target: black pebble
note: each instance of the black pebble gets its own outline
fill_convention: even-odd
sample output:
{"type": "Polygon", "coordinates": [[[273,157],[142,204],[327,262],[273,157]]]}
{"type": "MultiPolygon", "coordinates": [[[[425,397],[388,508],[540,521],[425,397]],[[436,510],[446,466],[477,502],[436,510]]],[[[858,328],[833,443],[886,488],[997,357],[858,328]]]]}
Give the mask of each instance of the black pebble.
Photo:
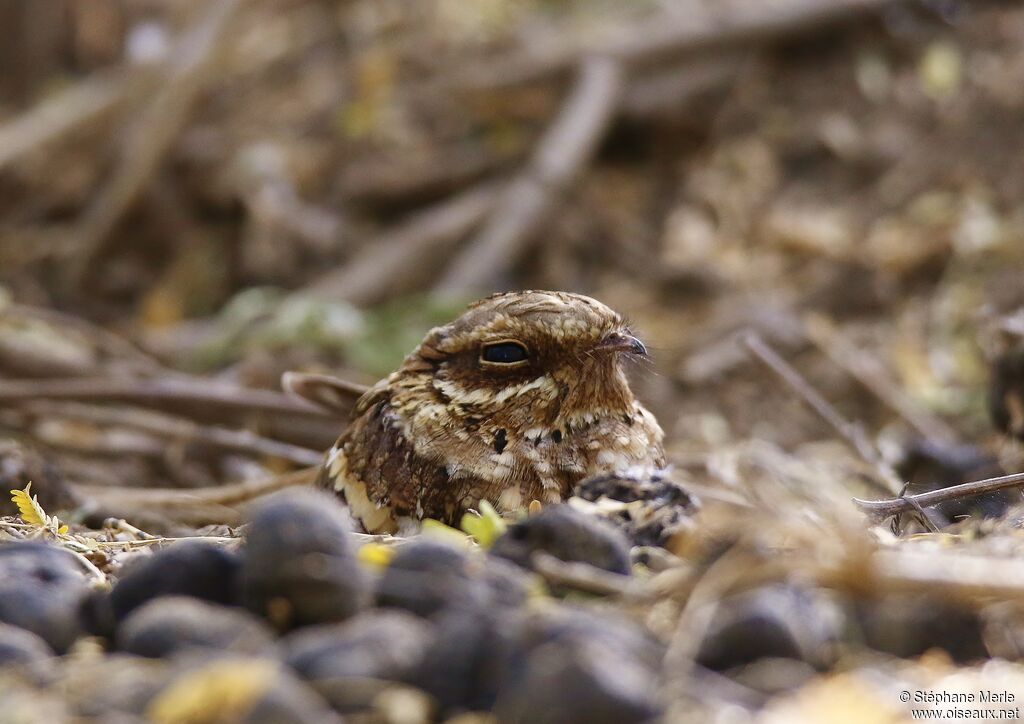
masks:
{"type": "Polygon", "coordinates": [[[41,637],[27,630],[6,624],[0,624],[0,670],[4,667],[13,667],[20,670],[32,669],[39,670],[49,664],[54,655],[54,651],[41,637]]]}
{"type": "Polygon", "coordinates": [[[653,678],[660,669],[664,653],[663,645],[633,621],[623,615],[610,611],[599,612],[592,609],[568,605],[563,605],[532,614],[525,623],[522,636],[525,643],[531,650],[549,643],[554,643],[571,648],[589,641],[598,641],[617,652],[621,656],[635,660],[650,671],[653,678]]]}
{"type": "Polygon", "coordinates": [[[792,659],[802,661],[819,670],[823,670],[834,663],[847,618],[841,607],[826,594],[814,589],[785,585],[774,585],[731,596],[720,602],[718,611],[704,635],[697,659],[702,666],[719,671],[765,659],[792,659]]]}
{"type": "Polygon", "coordinates": [[[305,680],[309,681],[330,703],[336,711],[347,713],[366,709],[372,706],[373,698],[390,684],[407,682],[433,641],[433,625],[405,611],[365,611],[344,623],[305,627],[289,634],[282,641],[285,651],[285,661],[305,680]],[[366,685],[368,681],[379,682],[379,686],[366,685]]]}
{"type": "Polygon", "coordinates": [[[78,564],[69,553],[43,543],[27,542],[0,544],[0,622],[23,628],[38,635],[58,653],[64,653],[81,633],[78,612],[81,601],[88,592],[87,582],[78,564]]]}
{"type": "Polygon", "coordinates": [[[151,601],[132,612],[118,628],[116,642],[119,649],[137,655],[152,658],[162,658],[190,648],[204,648],[228,651],[241,654],[273,653],[274,643],[273,632],[260,620],[240,609],[223,607],[193,598],[174,596],[166,596],[151,601]]]}
{"type": "Polygon", "coordinates": [[[498,721],[504,724],[547,722],[563,724],[624,724],[655,721],[662,712],[655,677],[639,661],[598,639],[570,644],[555,642],[548,643],[534,649],[526,660],[524,675],[502,690],[495,708],[498,721]]]}
{"type": "Polygon", "coordinates": [[[504,679],[494,709],[501,723],[533,722],[598,723],[655,721],[661,713],[660,672],[665,648],[638,625],[622,616],[569,606],[559,606],[531,615],[521,626],[520,641],[528,654],[504,679]]]}
{"type": "Polygon", "coordinates": [[[1010,436],[1024,441],[1024,421],[1021,420],[1019,411],[1024,408],[1024,341],[998,356],[992,366],[988,398],[988,405],[991,419],[996,428],[1010,436]]]}
{"type": "Polygon", "coordinates": [[[510,526],[507,532],[496,541],[490,551],[492,555],[507,559],[526,568],[531,568],[531,557],[535,552],[542,551],[567,562],[582,562],[611,572],[628,575],[630,571],[629,542],[625,535],[609,523],[578,511],[567,505],[547,506],[540,512],[519,523],[510,526]]]}
{"type": "Polygon", "coordinates": [[[445,544],[426,540],[417,540],[402,546],[395,555],[377,584],[377,605],[403,609],[424,617],[430,617],[451,606],[462,608],[474,608],[496,606],[518,606],[526,600],[527,586],[525,577],[511,565],[481,556],[469,556],[466,552],[445,544]]]}
{"type": "MultiPolygon", "coordinates": [[[[223,547],[203,542],[186,541],[175,544],[148,557],[127,565],[120,579],[111,592],[109,600],[110,611],[116,624],[120,622],[138,607],[155,598],[171,595],[189,596],[215,603],[230,605],[236,602],[236,582],[240,564],[237,554],[223,547]]],[[[103,601],[93,598],[90,617],[102,618],[103,601]]]]}
{"type": "Polygon", "coordinates": [[[264,503],[255,513],[247,531],[240,578],[241,599],[246,607],[269,620],[281,631],[297,626],[342,621],[357,613],[368,602],[369,590],[365,574],[354,556],[350,539],[350,523],[347,513],[334,496],[316,491],[283,493],[264,503]]]}
{"type": "Polygon", "coordinates": [[[416,670],[409,679],[409,683],[429,693],[437,703],[443,716],[450,716],[462,711],[483,711],[493,708],[500,689],[516,678],[526,653],[519,638],[514,616],[505,611],[480,609],[468,610],[450,608],[437,618],[436,636],[416,670]]]}
{"type": "Polygon", "coordinates": [[[866,599],[856,603],[857,616],[865,643],[872,648],[903,658],[917,657],[932,648],[946,651],[955,662],[962,663],[989,658],[984,638],[981,619],[973,608],[942,597],[925,594],[893,594],[880,599],[866,599]]]}

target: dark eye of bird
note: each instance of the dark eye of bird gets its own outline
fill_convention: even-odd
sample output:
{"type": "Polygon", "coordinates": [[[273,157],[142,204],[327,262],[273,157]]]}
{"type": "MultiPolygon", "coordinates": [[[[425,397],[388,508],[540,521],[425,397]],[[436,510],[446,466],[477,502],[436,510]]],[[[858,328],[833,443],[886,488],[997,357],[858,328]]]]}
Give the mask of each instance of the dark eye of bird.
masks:
{"type": "Polygon", "coordinates": [[[483,361],[502,364],[510,364],[524,361],[528,359],[528,352],[525,346],[517,342],[500,342],[484,346],[481,357],[483,361]]]}

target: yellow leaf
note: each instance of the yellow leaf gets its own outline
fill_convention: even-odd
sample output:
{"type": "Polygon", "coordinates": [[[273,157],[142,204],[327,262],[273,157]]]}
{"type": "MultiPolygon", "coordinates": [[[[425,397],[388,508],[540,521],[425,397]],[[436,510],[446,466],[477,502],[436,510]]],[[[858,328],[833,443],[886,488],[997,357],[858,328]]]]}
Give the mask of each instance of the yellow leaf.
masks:
{"type": "Polygon", "coordinates": [[[277,665],[267,660],[225,660],[215,662],[199,669],[186,673],[161,691],[153,700],[147,713],[150,720],[162,724],[200,724],[241,720],[271,688],[277,676],[277,665]]]}
{"type": "Polygon", "coordinates": [[[29,482],[24,490],[11,490],[11,499],[17,506],[21,519],[27,524],[49,529],[53,533],[62,534],[68,532],[68,526],[62,526],[57,518],[47,515],[35,496],[31,496],[31,482],[29,482]]]}
{"type": "Polygon", "coordinates": [[[456,545],[466,546],[469,542],[467,535],[463,532],[434,519],[424,519],[421,528],[421,534],[425,537],[441,542],[456,545]]]}
{"type": "Polygon", "coordinates": [[[31,482],[30,481],[24,490],[11,490],[12,501],[16,504],[21,518],[24,522],[31,525],[42,526],[46,526],[46,517],[45,513],[34,497],[30,495],[31,482]]]}
{"type": "Polygon", "coordinates": [[[505,532],[506,526],[505,522],[489,502],[484,500],[480,502],[480,512],[470,511],[463,515],[460,524],[461,529],[466,533],[473,536],[480,545],[485,548],[491,547],[495,540],[505,532]]]}
{"type": "Polygon", "coordinates": [[[386,568],[390,563],[396,552],[396,546],[390,546],[377,543],[366,543],[359,548],[357,554],[358,560],[367,565],[378,568],[386,568]]]}

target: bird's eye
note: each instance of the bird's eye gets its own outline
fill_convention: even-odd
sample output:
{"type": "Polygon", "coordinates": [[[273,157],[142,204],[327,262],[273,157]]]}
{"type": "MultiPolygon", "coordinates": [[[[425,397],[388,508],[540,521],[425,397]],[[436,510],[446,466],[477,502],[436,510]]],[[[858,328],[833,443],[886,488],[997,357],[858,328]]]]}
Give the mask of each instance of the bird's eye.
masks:
{"type": "Polygon", "coordinates": [[[501,364],[511,364],[526,361],[529,355],[526,347],[519,342],[507,341],[484,345],[481,355],[481,359],[486,362],[501,364]]]}

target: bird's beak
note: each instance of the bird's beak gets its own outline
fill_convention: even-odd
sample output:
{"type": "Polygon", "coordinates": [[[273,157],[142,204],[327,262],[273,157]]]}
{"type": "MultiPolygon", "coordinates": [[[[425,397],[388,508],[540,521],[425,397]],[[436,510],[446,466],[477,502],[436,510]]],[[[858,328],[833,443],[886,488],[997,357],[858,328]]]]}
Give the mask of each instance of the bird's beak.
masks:
{"type": "Polygon", "coordinates": [[[600,341],[596,347],[597,350],[606,351],[614,351],[623,352],[643,357],[648,355],[647,349],[643,342],[630,334],[622,332],[611,332],[600,341]]]}

